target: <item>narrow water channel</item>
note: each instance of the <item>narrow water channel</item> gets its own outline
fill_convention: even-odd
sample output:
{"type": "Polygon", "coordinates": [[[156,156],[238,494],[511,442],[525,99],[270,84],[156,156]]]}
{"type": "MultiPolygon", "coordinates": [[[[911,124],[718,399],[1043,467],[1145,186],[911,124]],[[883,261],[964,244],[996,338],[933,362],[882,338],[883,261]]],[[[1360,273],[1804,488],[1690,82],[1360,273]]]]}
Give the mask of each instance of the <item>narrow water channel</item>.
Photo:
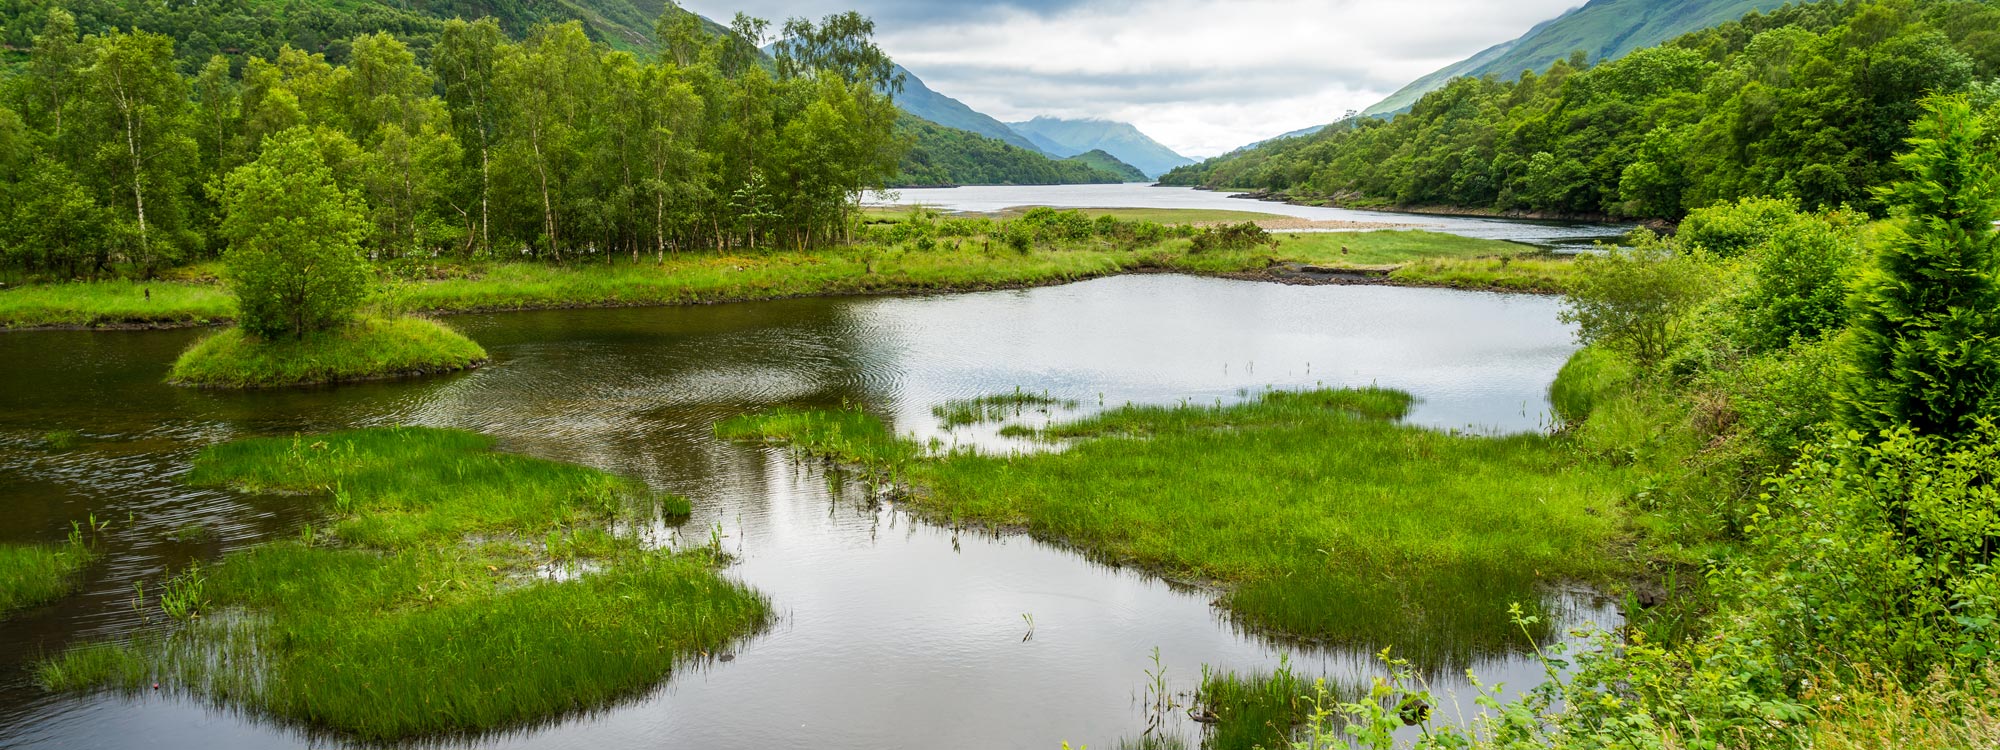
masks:
{"type": "MultiPolygon", "coordinates": [[[[727,572],[772,597],[781,618],[729,659],[677,674],[656,691],[608,709],[465,744],[481,747],[874,747],[1057,748],[1062,741],[1107,748],[1147,727],[1140,698],[1156,648],[1176,690],[1192,690],[1204,664],[1235,670],[1269,669],[1285,659],[1305,673],[1350,680],[1373,671],[1367,650],[1297,649],[1238,631],[1205,595],[1024,538],[963,534],[920,523],[782,452],[720,442],[710,433],[714,421],[771,406],[861,404],[891,420],[899,431],[960,444],[989,438],[941,431],[929,410],[942,401],[1022,389],[1098,405],[1230,402],[1266,388],[1377,385],[1407,390],[1422,399],[1410,421],[1441,429],[1507,432],[1543,429],[1548,419],[1545,389],[1575,347],[1552,298],[1390,287],[1308,287],[1142,274],[1032,290],[917,297],[787,301],[702,307],[509,313],[451,319],[495,355],[491,367],[453,378],[261,393],[196,393],[159,384],[171,358],[202,331],[0,334],[0,541],[53,541],[88,516],[112,523],[81,594],[0,623],[0,747],[223,748],[338,743],[173,696],[49,696],[31,684],[26,665],[65,644],[160,627],[155,616],[130,604],[134,584],[191,561],[292,533],[314,518],[306,500],[184,488],[176,479],[200,447],[239,436],[392,424],[462,427],[499,436],[506,450],[604,468],[695,499],[696,514],[684,533],[703,538],[718,523],[740,561],[727,572]],[[84,436],[77,450],[48,451],[41,436],[62,429],[84,436]]],[[[1541,672],[1517,654],[1499,653],[1470,664],[1487,680],[1530,687],[1541,672]]],[[[1586,596],[1562,597],[1573,617],[1608,622],[1616,614],[1586,596]]],[[[1198,729],[1178,716],[1169,728],[1194,736],[1198,729]]]]}

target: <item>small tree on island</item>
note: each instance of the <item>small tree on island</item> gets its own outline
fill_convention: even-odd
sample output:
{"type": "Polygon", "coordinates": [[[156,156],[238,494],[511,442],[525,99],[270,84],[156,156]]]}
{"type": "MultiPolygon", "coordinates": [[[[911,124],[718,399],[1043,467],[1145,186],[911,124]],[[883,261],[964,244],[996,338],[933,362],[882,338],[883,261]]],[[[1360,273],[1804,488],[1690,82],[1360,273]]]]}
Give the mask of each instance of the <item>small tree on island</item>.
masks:
{"type": "Polygon", "coordinates": [[[310,130],[300,126],[268,138],[257,160],[234,170],[226,178],[222,204],[225,214],[221,229],[231,246],[225,255],[225,274],[238,299],[239,324],[246,332],[268,339],[290,335],[296,338],[348,322],[366,295],[370,273],[358,247],[367,230],[366,213],[356,197],[338,188],[310,130]]]}
{"type": "Polygon", "coordinates": [[[1905,424],[1921,434],[1949,437],[1970,433],[1982,416],[1992,416],[2000,390],[2000,287],[1994,276],[2000,269],[2000,242],[1992,226],[2000,205],[2000,177],[1991,148],[1982,145],[1982,126],[1968,100],[1961,96],[1932,99],[1913,126],[1912,149],[1896,159],[1909,178],[1877,192],[1891,208],[1892,220],[1879,237],[1874,265],[1859,280],[1853,300],[1852,346],[1840,406],[1845,425],[1872,437],[1905,424]]]}

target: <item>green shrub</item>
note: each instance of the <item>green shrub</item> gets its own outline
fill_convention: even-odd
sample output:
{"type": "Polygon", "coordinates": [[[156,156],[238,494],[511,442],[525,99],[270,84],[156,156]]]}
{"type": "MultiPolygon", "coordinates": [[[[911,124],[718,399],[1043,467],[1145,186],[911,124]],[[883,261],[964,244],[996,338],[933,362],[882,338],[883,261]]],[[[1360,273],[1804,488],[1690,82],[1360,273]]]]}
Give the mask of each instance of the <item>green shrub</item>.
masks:
{"type": "Polygon", "coordinates": [[[1927,113],[1914,124],[1913,150],[1897,159],[1910,178],[1881,192],[1895,216],[1879,237],[1873,266],[1859,282],[1855,300],[1853,358],[1841,405],[1845,424],[1868,435],[1907,426],[1927,435],[1954,435],[1970,431],[1979,419],[1993,416],[2000,405],[2000,332],[2000,239],[1992,223],[2000,214],[2000,158],[1982,142],[1983,129],[1964,96],[1930,100],[1927,113]]]}

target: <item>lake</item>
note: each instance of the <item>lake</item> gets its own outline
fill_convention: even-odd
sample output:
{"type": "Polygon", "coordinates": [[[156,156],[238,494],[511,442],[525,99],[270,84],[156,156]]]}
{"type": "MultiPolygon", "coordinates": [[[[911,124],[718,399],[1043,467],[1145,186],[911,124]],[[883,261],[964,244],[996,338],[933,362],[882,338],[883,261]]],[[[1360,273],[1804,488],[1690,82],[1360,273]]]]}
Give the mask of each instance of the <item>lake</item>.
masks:
{"type": "MultiPolygon", "coordinates": [[[[72,522],[93,515],[112,524],[80,594],[0,623],[0,747],[246,748],[334,741],[174,696],[50,696],[31,684],[24,668],[34,657],[82,640],[130,635],[162,624],[130,603],[135,582],[298,530],[318,518],[312,500],[183,487],[177,480],[201,447],[236,437],[394,424],[460,427],[498,435],[505,450],[603,468],[694,499],[690,538],[719,523],[738,562],[726,572],[770,596],[779,620],[726,661],[676,674],[658,689],[608,709],[465,743],[482,747],[923,747],[1056,749],[1062,741],[1107,748],[1147,726],[1139,698],[1156,648],[1175,690],[1192,690],[1204,665],[1236,670],[1271,669],[1284,658],[1306,673],[1346,678],[1375,673],[1371,650],[1293,647],[1236,629],[1207,592],[1188,590],[1024,537],[961,533],[926,524],[781,451],[721,442],[710,431],[716,420],[774,406],[865,405],[904,433],[997,451],[1017,448],[985,432],[942,430],[930,409],[945,401],[1021,389],[1081,401],[1081,412],[1114,405],[1231,402],[1270,389],[1379,385],[1415,393],[1414,424],[1491,433],[1542,430],[1549,422],[1546,388],[1576,346],[1553,297],[1370,286],[1296,286],[1169,275],[1131,275],[1028,290],[926,296],[796,300],[693,307],[501,313],[450,318],[494,355],[490,367],[450,378],[254,393],[193,392],[160,384],[171,359],[203,331],[5,333],[0,347],[0,541],[59,541],[72,522]],[[66,453],[43,450],[40,436],[57,429],[81,432],[85,445],[66,453]],[[205,539],[169,536],[192,523],[211,530],[205,539]],[[1024,642],[1024,614],[1033,614],[1034,638],[1024,642]]],[[[1540,666],[1517,653],[1488,653],[1469,665],[1486,679],[1525,688],[1540,680],[1540,666]]],[[[1616,622],[1615,610],[1588,594],[1550,594],[1572,621],[1616,622]]],[[[1177,714],[1169,728],[1192,734],[1199,729],[1177,714]]]]}

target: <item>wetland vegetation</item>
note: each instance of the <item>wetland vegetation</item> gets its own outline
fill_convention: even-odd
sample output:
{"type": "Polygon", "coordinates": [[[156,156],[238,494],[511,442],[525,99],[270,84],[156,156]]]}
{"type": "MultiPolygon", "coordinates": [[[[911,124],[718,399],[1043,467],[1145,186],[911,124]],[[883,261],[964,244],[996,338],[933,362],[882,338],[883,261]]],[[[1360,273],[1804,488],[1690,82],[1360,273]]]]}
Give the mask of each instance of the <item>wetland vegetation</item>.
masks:
{"type": "Polygon", "coordinates": [[[68,541],[59,545],[17,544],[0,544],[0,618],[16,610],[43,604],[60,598],[73,590],[77,574],[95,557],[80,533],[73,533],[68,541]]]}
{"type": "Polygon", "coordinates": [[[183,626],[162,635],[74,647],[41,663],[37,674],[50,689],[144,691],[150,684],[375,742],[491,730],[543,721],[638,694],[762,627],[771,611],[762,597],[714,572],[724,560],[720,549],[664,549],[641,542],[638,530],[688,513],[685,499],[655,497],[637,483],[579,467],[494,452],[491,438],[447,429],[387,428],[326,435],[251,439],[216,446],[200,455],[187,481],[254,491],[306,493],[324,506],[330,521],[322,528],[306,527],[299,537],[232,553],[213,566],[190,566],[140,597],[183,626]]]}
{"type": "Polygon", "coordinates": [[[1437,668],[1460,663],[1509,639],[1508,604],[1540,602],[1542,587],[1566,580],[1610,580],[1627,565],[1608,554],[1621,535],[1625,473],[1564,451],[1547,436],[1474,437],[1395,424],[1411,403],[1407,394],[1374,389],[1270,393],[1232,406],[1126,407],[1050,427],[1037,437],[1069,441],[1063,451],[1010,456],[961,452],[939,455],[894,434],[866,413],[777,411],[726,422],[716,429],[726,437],[768,440],[863,467],[905,485],[908,503],[939,521],[1024,529],[1108,562],[1138,566],[1181,580],[1222,586],[1224,604],[1241,624],[1287,636],[1377,648],[1387,645],[1437,668]]]}

